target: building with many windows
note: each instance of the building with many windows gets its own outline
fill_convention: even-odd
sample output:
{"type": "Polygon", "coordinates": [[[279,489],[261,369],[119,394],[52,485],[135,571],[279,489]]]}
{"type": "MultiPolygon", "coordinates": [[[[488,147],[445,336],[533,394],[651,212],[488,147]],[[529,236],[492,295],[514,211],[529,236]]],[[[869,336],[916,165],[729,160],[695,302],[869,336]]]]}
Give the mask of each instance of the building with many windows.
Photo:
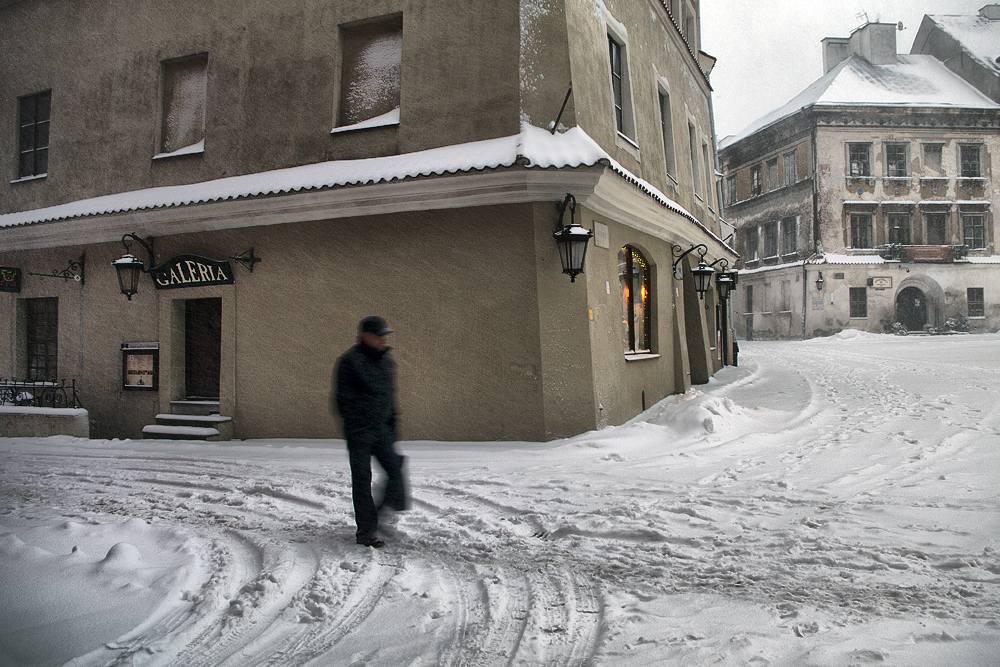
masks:
{"type": "Polygon", "coordinates": [[[340,430],[329,408],[331,369],[364,315],[382,314],[395,330],[402,438],[539,441],[623,422],[664,397],[707,380],[724,362],[721,301],[714,288],[699,296],[690,273],[701,258],[719,268],[736,257],[723,239],[716,191],[709,75],[714,59],[700,51],[698,0],[532,0],[488,5],[450,0],[170,4],[40,0],[0,0],[0,163],[6,171],[0,190],[0,377],[47,382],[73,378],[93,435],[103,437],[335,437],[340,430]],[[565,228],[588,244],[583,274],[565,276],[554,231],[565,228]]]}
{"type": "Polygon", "coordinates": [[[738,290],[734,298],[738,334],[750,338],[813,337],[852,328],[874,332],[965,327],[966,316],[973,331],[1000,329],[1000,261],[994,205],[1000,183],[992,162],[1000,152],[1000,106],[931,55],[896,53],[896,24],[868,23],[846,38],[823,39],[824,75],[788,103],[750,125],[742,134],[722,140],[720,151],[728,218],[737,228],[737,248],[741,254],[738,290]]]}

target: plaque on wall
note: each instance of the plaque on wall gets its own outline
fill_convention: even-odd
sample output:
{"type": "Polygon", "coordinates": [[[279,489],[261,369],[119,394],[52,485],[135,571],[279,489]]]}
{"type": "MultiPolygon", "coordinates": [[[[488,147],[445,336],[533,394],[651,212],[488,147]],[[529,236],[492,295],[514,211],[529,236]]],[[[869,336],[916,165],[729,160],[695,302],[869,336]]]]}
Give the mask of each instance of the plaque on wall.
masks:
{"type": "Polygon", "coordinates": [[[127,343],[122,345],[122,361],[123,365],[122,388],[126,390],[158,390],[158,360],[159,354],[158,343],[127,343]]]}
{"type": "Polygon", "coordinates": [[[0,292],[10,292],[17,293],[21,291],[21,286],[22,272],[20,268],[12,267],[4,267],[0,266],[0,292]]]}
{"type": "Polygon", "coordinates": [[[230,284],[234,283],[234,274],[229,260],[219,261],[193,255],[180,255],[149,271],[156,289],[170,289],[230,284]]]}

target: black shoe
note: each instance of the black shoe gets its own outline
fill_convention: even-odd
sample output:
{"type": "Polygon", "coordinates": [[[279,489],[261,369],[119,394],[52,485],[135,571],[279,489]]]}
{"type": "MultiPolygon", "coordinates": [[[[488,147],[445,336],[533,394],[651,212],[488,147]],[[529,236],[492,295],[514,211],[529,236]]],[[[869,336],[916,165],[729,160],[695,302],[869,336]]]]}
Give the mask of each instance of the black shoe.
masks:
{"type": "Polygon", "coordinates": [[[359,537],[355,540],[357,544],[377,549],[381,548],[385,546],[385,542],[377,537],[373,536],[371,537],[359,537]]]}

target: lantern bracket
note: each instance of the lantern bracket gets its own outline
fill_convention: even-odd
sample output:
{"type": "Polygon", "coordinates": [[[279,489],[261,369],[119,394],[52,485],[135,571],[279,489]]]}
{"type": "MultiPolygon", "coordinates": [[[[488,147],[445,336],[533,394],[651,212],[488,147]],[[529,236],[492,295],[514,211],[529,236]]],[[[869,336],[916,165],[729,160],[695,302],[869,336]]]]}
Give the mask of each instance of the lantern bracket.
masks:
{"type": "Polygon", "coordinates": [[[128,255],[130,250],[130,245],[127,239],[132,239],[140,244],[148,253],[150,262],[148,270],[145,266],[141,267],[142,272],[147,273],[156,266],[155,255],[153,248],[154,241],[154,237],[143,238],[134,233],[125,233],[122,238],[122,243],[128,255]]]}
{"type": "Polygon", "coordinates": [[[255,256],[253,247],[237,255],[232,256],[229,258],[239,263],[252,273],[255,264],[261,261],[261,258],[255,256]]]}
{"type": "Polygon", "coordinates": [[[680,264],[682,259],[693,251],[697,251],[700,256],[700,263],[705,263],[704,258],[708,251],[707,247],[703,244],[693,245],[685,251],[681,246],[677,245],[672,246],[672,253],[675,259],[673,263],[673,271],[675,279],[679,280],[683,280],[683,273],[680,264]]]}
{"type": "Polygon", "coordinates": [[[69,260],[67,268],[61,271],[54,269],[49,273],[42,273],[26,272],[30,275],[41,277],[47,277],[60,278],[64,280],[74,280],[82,285],[85,285],[85,253],[80,256],[78,260],[69,260]]]}

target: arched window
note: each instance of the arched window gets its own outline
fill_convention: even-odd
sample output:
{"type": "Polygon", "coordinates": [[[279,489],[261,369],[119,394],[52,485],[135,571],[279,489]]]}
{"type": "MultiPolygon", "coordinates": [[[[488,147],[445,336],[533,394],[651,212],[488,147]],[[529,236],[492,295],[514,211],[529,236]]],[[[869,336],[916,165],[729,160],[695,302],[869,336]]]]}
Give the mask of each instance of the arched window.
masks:
{"type": "Polygon", "coordinates": [[[651,308],[650,275],[649,264],[638,250],[630,246],[624,246],[619,253],[619,274],[622,291],[623,319],[623,341],[627,353],[651,352],[650,319],[651,308]]]}

